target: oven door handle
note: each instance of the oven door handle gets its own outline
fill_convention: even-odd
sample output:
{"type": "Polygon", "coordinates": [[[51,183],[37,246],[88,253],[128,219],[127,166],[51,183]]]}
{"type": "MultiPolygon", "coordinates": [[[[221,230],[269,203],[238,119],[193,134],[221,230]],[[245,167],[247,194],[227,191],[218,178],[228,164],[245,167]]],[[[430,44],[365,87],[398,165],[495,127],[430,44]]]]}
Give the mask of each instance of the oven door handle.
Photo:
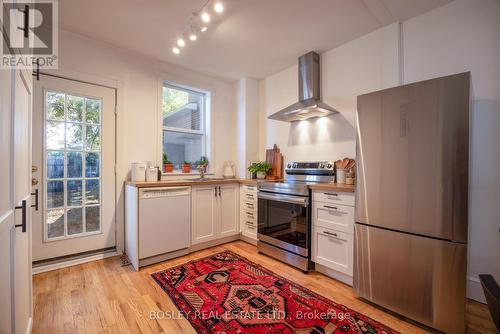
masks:
{"type": "Polygon", "coordinates": [[[258,198],[262,199],[271,200],[282,202],[284,202],[301,205],[302,206],[308,206],[310,200],[306,197],[299,197],[287,195],[279,194],[274,194],[259,192],[258,194],[258,198]]]}

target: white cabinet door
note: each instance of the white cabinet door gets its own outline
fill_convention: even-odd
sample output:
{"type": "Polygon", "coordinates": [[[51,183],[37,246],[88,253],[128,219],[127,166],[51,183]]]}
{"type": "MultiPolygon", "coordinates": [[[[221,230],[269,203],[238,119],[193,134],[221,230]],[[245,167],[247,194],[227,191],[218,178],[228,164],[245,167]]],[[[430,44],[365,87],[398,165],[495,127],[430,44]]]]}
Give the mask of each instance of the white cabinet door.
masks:
{"type": "Polygon", "coordinates": [[[220,211],[220,225],[219,236],[224,237],[234,235],[238,233],[239,211],[239,188],[238,184],[229,184],[220,186],[220,196],[218,196],[219,205],[220,211]]]}
{"type": "Polygon", "coordinates": [[[196,244],[216,239],[217,237],[218,203],[217,205],[218,187],[214,185],[215,186],[192,186],[192,244],[196,244]]]}
{"type": "Polygon", "coordinates": [[[324,228],[313,226],[313,245],[312,260],[317,263],[351,276],[353,271],[353,235],[324,228]]]}
{"type": "MultiPolygon", "coordinates": [[[[26,201],[26,208],[25,217],[26,230],[24,233],[21,228],[16,228],[14,232],[14,269],[15,287],[14,291],[15,317],[15,323],[16,333],[25,333],[27,328],[30,326],[29,322],[32,316],[32,261],[31,242],[32,238],[31,191],[31,154],[32,150],[31,137],[31,123],[32,115],[31,111],[32,89],[31,77],[29,72],[17,70],[15,75],[14,110],[14,135],[13,146],[14,156],[14,204],[21,205],[23,201],[26,201]]],[[[16,210],[15,221],[17,225],[21,224],[23,215],[21,210],[16,210]]]]}
{"type": "Polygon", "coordinates": [[[27,71],[15,71],[1,70],[0,75],[0,165],[1,169],[0,206],[0,269],[0,324],[0,333],[25,333],[29,331],[32,314],[31,253],[31,217],[30,200],[31,184],[31,74],[27,71]],[[20,226],[23,221],[23,212],[20,208],[25,203],[25,217],[26,229],[24,233],[20,226]]]}
{"type": "Polygon", "coordinates": [[[14,221],[14,216],[12,195],[13,191],[12,181],[13,175],[13,171],[11,167],[11,151],[12,117],[11,99],[12,89],[12,75],[11,71],[5,70],[0,70],[0,171],[0,247],[0,333],[13,333],[11,317],[13,313],[12,297],[13,281],[12,272],[14,255],[12,248],[14,221]]]}

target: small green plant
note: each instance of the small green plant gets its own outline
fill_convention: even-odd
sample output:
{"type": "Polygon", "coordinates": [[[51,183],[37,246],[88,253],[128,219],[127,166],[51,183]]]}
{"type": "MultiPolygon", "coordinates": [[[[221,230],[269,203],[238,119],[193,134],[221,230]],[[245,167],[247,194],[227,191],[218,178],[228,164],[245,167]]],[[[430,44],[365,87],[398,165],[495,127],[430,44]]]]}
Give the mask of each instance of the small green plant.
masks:
{"type": "Polygon", "coordinates": [[[267,174],[267,173],[272,167],[272,165],[268,162],[265,161],[261,162],[253,163],[248,167],[248,171],[251,173],[255,173],[262,172],[267,174]]]}
{"type": "Polygon", "coordinates": [[[173,163],[169,160],[168,159],[167,154],[163,153],[163,164],[171,164],[173,163]]]}
{"type": "Polygon", "coordinates": [[[201,156],[199,160],[194,163],[198,166],[206,166],[210,163],[209,162],[206,156],[201,156]]]}
{"type": "Polygon", "coordinates": [[[190,162],[186,160],[182,163],[185,165],[191,165],[191,162],[190,162]]]}

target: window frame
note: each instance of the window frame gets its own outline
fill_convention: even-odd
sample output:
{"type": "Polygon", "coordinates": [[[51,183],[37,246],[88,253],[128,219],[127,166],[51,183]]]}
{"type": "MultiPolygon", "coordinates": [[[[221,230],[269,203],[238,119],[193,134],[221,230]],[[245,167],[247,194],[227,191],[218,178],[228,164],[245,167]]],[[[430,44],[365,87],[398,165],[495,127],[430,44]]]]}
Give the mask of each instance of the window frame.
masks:
{"type": "Polygon", "coordinates": [[[102,145],[103,124],[102,115],[102,98],[100,97],[75,93],[68,90],[47,89],[43,89],[43,113],[42,122],[43,126],[42,133],[42,162],[43,166],[42,185],[43,199],[42,208],[43,236],[42,240],[43,244],[64,240],[102,234],[102,158],[103,154],[102,145]],[[53,149],[47,148],[47,126],[48,122],[64,123],[64,146],[60,149],[53,149]],[[47,117],[48,110],[47,97],[50,92],[64,94],[64,120],[52,120],[47,117]],[[48,226],[47,222],[48,212],[63,209],[64,232],[62,236],[52,237],[48,237],[48,226]],[[47,161],[47,152],[63,152],[63,178],[49,178],[47,174],[48,170],[47,161]],[[66,124],[76,124],[82,126],[82,150],[68,149],[66,139],[66,124]],[[84,104],[82,118],[82,122],[67,120],[67,96],[80,97],[84,99],[84,104]],[[63,182],[63,206],[49,208],[47,204],[48,200],[48,182],[57,182],[58,181],[63,182]],[[67,181],[82,181],[82,204],[70,206],[67,202],[67,181]],[[67,177],[67,160],[68,153],[82,153],[82,173],[81,177],[67,177]],[[72,234],[68,234],[68,220],[67,216],[70,209],[82,209],[82,232],[72,234]],[[86,147],[86,126],[98,126],[100,130],[100,146],[98,151],[88,150],[86,147]],[[85,177],[86,160],[84,156],[88,153],[98,153],[100,158],[99,163],[99,177],[85,177]],[[99,123],[90,123],[86,121],[85,116],[86,106],[85,99],[100,100],[99,123]],[[86,180],[99,180],[99,204],[94,204],[86,205],[86,180]],[[86,207],[99,207],[99,230],[86,232],[86,207]]]}
{"type": "MultiPolygon", "coordinates": [[[[159,137],[160,147],[159,165],[162,166],[163,148],[163,139],[164,131],[178,133],[200,135],[202,142],[201,156],[206,156],[209,161],[211,161],[211,138],[210,134],[211,126],[210,119],[211,107],[211,94],[209,91],[189,86],[166,80],[160,80],[159,112],[160,128],[160,133],[159,137]],[[184,91],[190,93],[200,94],[203,96],[202,101],[203,109],[200,116],[200,130],[187,129],[174,127],[164,126],[163,123],[163,91],[164,87],[184,91]]],[[[174,169],[174,171],[170,173],[164,173],[162,169],[162,175],[170,175],[185,174],[179,169],[174,169]]],[[[211,163],[208,164],[207,174],[211,173],[211,163]]],[[[191,174],[197,174],[197,171],[192,171],[191,174]]]]}

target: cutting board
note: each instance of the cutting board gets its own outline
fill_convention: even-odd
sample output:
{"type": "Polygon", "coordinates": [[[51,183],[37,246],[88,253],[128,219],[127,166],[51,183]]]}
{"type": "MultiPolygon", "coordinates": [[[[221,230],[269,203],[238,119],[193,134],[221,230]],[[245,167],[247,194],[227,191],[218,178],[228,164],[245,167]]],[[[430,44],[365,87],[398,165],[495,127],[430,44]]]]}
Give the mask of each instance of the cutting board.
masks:
{"type": "Polygon", "coordinates": [[[268,179],[282,179],[283,177],[283,157],[279,149],[275,143],[274,148],[270,149],[266,149],[266,161],[272,165],[272,169],[271,169],[266,177],[268,179]]]}

